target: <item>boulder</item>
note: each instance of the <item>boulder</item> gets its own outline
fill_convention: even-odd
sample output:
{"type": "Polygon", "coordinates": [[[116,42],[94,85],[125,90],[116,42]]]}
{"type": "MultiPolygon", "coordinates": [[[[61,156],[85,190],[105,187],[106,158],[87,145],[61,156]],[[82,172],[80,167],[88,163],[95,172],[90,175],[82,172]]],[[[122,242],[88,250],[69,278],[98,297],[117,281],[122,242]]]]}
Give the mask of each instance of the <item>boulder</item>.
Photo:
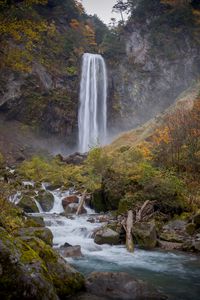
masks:
{"type": "Polygon", "coordinates": [[[37,206],[33,198],[29,196],[23,196],[20,201],[17,205],[21,208],[27,213],[38,213],[39,211],[37,206]]]}
{"type": "Polygon", "coordinates": [[[62,203],[64,210],[69,204],[74,203],[79,203],[79,198],[75,195],[71,195],[69,196],[68,196],[63,199],[62,198],[62,203]]]}
{"type": "Polygon", "coordinates": [[[39,203],[40,204],[42,209],[44,212],[48,212],[53,208],[54,204],[54,196],[52,195],[53,194],[47,191],[43,190],[41,191],[40,191],[37,197],[36,198],[36,199],[39,203]]]}
{"type": "Polygon", "coordinates": [[[146,283],[142,281],[137,279],[130,275],[126,273],[99,272],[94,272],[87,277],[86,282],[86,288],[88,293],[99,297],[103,297],[103,299],[128,300],[147,300],[166,299],[168,298],[161,294],[152,287],[146,283]]]}
{"type": "Polygon", "coordinates": [[[60,254],[64,257],[79,257],[83,256],[81,252],[81,247],[79,245],[73,246],[72,246],[67,243],[64,244],[64,245],[60,247],[58,251],[59,251],[60,254]]]}
{"type": "Polygon", "coordinates": [[[100,244],[100,245],[103,244],[118,245],[120,242],[119,235],[120,234],[115,231],[107,227],[104,227],[96,231],[94,239],[95,243],[100,244]]]}
{"type": "Polygon", "coordinates": [[[66,299],[73,294],[83,289],[84,285],[84,280],[82,275],[65,262],[66,261],[60,257],[58,253],[52,249],[52,248],[37,237],[29,237],[22,239],[19,237],[16,238],[10,235],[2,228],[0,228],[0,287],[0,299],[37,299],[50,300],[66,299]]]}
{"type": "MultiPolygon", "coordinates": [[[[71,214],[75,214],[77,211],[79,204],[77,203],[70,203],[65,209],[65,215],[71,214]]],[[[86,209],[83,207],[82,207],[79,213],[79,214],[83,214],[87,213],[86,209]]]]}
{"type": "Polygon", "coordinates": [[[15,234],[13,235],[22,237],[27,236],[33,236],[38,238],[45,242],[47,244],[52,246],[53,244],[53,235],[49,228],[41,227],[30,227],[26,228],[20,228],[13,233],[15,234]]]}
{"type": "Polygon", "coordinates": [[[187,222],[186,221],[178,220],[172,220],[163,226],[163,227],[160,234],[160,239],[168,242],[179,243],[184,243],[184,242],[189,236],[187,232],[186,231],[187,222]]]}
{"type": "Polygon", "coordinates": [[[169,251],[176,250],[183,250],[183,243],[168,242],[166,241],[158,240],[158,246],[162,249],[169,251]]]}
{"type": "Polygon", "coordinates": [[[155,223],[153,222],[142,222],[140,223],[134,224],[133,228],[132,229],[132,234],[134,239],[139,246],[140,247],[144,249],[151,249],[155,247],[157,243],[157,237],[155,223]]]}
{"type": "Polygon", "coordinates": [[[33,216],[33,215],[31,216],[27,215],[26,218],[27,218],[25,223],[26,227],[44,227],[45,225],[45,223],[43,217],[37,216],[33,216]]]}

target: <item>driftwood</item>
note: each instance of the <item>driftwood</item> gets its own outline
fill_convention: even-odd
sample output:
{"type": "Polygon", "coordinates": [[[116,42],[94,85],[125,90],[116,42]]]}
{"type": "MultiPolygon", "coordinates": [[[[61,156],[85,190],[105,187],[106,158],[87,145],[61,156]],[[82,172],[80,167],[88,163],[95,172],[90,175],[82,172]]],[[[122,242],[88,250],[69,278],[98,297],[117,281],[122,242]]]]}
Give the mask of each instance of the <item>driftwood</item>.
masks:
{"type": "Polygon", "coordinates": [[[154,211],[153,206],[154,203],[152,201],[146,200],[148,201],[145,201],[141,208],[136,212],[136,222],[144,221],[145,220],[149,218],[153,215],[154,211]]]}
{"type": "Polygon", "coordinates": [[[128,214],[126,222],[126,245],[127,249],[129,252],[133,252],[134,250],[134,245],[132,236],[132,232],[130,231],[132,231],[133,223],[133,213],[131,209],[130,211],[129,209],[128,214]]]}
{"type": "Polygon", "coordinates": [[[77,209],[76,215],[79,215],[83,207],[85,202],[86,194],[87,190],[86,192],[86,189],[82,195],[80,202],[77,209]]]}

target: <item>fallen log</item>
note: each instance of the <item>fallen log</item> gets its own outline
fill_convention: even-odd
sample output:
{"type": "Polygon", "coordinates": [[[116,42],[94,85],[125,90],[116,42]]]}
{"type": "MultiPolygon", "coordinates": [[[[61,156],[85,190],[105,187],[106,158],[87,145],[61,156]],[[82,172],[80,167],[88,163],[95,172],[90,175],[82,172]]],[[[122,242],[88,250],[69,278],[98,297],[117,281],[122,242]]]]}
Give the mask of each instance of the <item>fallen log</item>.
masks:
{"type": "Polygon", "coordinates": [[[128,213],[126,224],[126,245],[127,249],[129,252],[133,252],[134,250],[134,245],[132,235],[133,219],[133,214],[132,210],[129,210],[128,213]]]}
{"type": "Polygon", "coordinates": [[[86,192],[86,189],[82,195],[81,199],[76,212],[76,215],[79,215],[83,207],[85,202],[86,194],[87,190],[86,192]]]}

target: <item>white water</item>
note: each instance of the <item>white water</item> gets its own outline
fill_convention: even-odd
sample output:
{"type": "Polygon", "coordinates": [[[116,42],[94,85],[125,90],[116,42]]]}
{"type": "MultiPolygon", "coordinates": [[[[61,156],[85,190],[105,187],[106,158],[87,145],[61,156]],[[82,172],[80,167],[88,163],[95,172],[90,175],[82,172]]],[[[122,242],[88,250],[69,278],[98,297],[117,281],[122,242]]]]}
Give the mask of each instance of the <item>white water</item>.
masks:
{"type": "Polygon", "coordinates": [[[91,223],[87,221],[89,217],[93,217],[94,211],[87,207],[87,214],[79,216],[73,215],[71,219],[58,214],[63,211],[62,204],[62,200],[68,193],[57,190],[52,192],[55,200],[54,207],[50,213],[44,213],[38,214],[43,216],[47,227],[52,231],[54,239],[53,238],[54,246],[57,248],[66,243],[66,242],[74,246],[79,245],[84,256],[77,259],[68,258],[67,260],[73,264],[77,268],[85,274],[95,271],[120,271],[129,273],[152,284],[162,291],[170,296],[169,299],[174,300],[180,299],[183,300],[199,300],[200,283],[199,281],[200,275],[200,261],[198,256],[175,252],[153,251],[146,251],[136,249],[134,253],[128,253],[124,246],[99,245],[95,244],[92,235],[95,230],[103,225],[100,223],[91,223]]]}
{"type": "Polygon", "coordinates": [[[83,153],[88,151],[92,147],[98,144],[104,144],[106,139],[107,131],[107,80],[106,65],[104,60],[101,55],[85,53],[83,56],[82,71],[81,83],[80,92],[80,105],[78,118],[79,134],[79,151],[83,153]]]}

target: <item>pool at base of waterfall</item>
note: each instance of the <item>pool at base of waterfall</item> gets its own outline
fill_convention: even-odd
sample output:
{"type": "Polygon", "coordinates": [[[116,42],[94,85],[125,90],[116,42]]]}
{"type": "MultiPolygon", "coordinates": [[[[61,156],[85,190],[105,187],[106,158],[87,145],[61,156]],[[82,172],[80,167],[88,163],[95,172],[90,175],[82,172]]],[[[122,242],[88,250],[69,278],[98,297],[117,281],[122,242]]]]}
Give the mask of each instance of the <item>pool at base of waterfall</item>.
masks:
{"type": "Polygon", "coordinates": [[[61,203],[63,196],[58,190],[53,193],[55,201],[54,209],[49,213],[40,213],[44,218],[46,226],[52,231],[54,238],[54,247],[58,248],[66,243],[74,246],[80,244],[83,256],[75,259],[67,258],[67,261],[76,267],[76,269],[86,275],[94,271],[105,272],[111,271],[114,272],[126,272],[153,285],[159,290],[168,296],[170,300],[198,300],[200,293],[200,256],[181,252],[170,252],[157,250],[151,251],[136,249],[134,253],[129,253],[124,246],[96,245],[92,236],[93,232],[98,228],[102,226],[102,223],[92,223],[88,222],[88,218],[95,212],[87,207],[87,214],[77,216],[73,215],[70,219],[59,214],[63,211],[61,203]]]}

